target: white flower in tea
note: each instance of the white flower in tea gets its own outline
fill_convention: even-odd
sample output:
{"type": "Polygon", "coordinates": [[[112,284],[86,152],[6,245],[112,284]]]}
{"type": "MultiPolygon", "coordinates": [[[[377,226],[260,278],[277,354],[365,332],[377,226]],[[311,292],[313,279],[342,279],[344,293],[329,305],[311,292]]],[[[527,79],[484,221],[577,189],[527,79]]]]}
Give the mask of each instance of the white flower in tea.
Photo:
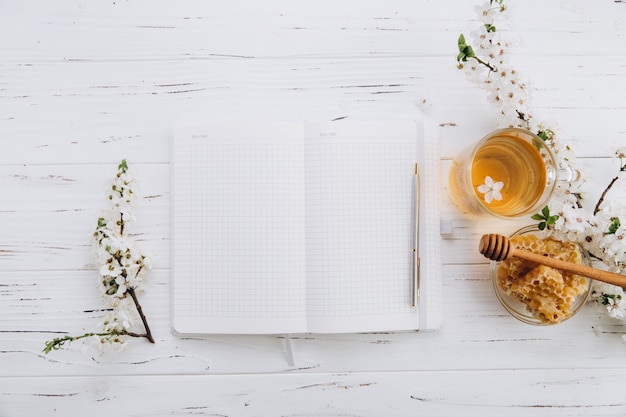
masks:
{"type": "Polygon", "coordinates": [[[484,194],[485,203],[490,204],[494,199],[499,201],[503,198],[500,192],[504,185],[503,181],[494,182],[490,176],[485,176],[485,183],[479,186],[478,187],[478,191],[484,194]]]}

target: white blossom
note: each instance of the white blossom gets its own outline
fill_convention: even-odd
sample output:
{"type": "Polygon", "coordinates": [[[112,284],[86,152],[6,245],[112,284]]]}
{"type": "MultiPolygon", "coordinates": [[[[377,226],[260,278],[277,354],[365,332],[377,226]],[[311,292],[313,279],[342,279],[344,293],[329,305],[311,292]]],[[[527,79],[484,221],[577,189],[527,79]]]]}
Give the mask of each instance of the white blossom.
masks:
{"type": "Polygon", "coordinates": [[[81,348],[81,352],[88,355],[93,355],[100,356],[119,353],[126,349],[128,344],[125,340],[118,335],[111,335],[105,336],[93,335],[84,339],[81,348]]]}
{"type": "Polygon", "coordinates": [[[608,284],[597,281],[593,281],[592,288],[591,299],[612,318],[621,319],[626,318],[626,294],[621,287],[608,284]]]}
{"type": "Polygon", "coordinates": [[[127,166],[123,163],[114,181],[109,198],[112,208],[107,214],[99,219],[95,235],[96,241],[96,256],[99,266],[98,270],[101,276],[101,285],[103,296],[125,297],[129,289],[137,289],[141,283],[146,270],[150,268],[151,263],[148,256],[142,254],[135,244],[124,232],[124,226],[129,220],[129,213],[134,213],[134,201],[136,193],[133,189],[136,185],[134,177],[127,166]]]}
{"type": "Polygon", "coordinates": [[[485,183],[478,186],[478,191],[484,194],[485,203],[490,204],[494,199],[499,201],[503,198],[500,192],[504,185],[504,183],[500,181],[496,182],[490,176],[486,176],[485,183]]]}

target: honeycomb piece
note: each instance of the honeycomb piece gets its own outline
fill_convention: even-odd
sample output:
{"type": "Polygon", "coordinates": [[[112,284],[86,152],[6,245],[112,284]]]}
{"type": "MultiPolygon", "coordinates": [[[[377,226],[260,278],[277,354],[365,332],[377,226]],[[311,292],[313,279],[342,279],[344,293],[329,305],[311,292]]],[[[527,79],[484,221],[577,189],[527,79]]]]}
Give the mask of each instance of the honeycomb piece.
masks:
{"type": "MultiPolygon", "coordinates": [[[[511,258],[501,263],[497,271],[497,282],[500,288],[508,295],[521,301],[532,315],[543,323],[557,323],[571,316],[573,305],[577,297],[585,292],[588,284],[587,278],[571,273],[555,269],[529,261],[517,258],[511,258]]],[[[532,251],[539,254],[577,263],[582,263],[582,256],[576,244],[571,242],[562,242],[549,238],[541,239],[533,235],[519,235],[510,239],[512,244],[517,248],[532,251]]]]}
{"type": "Polygon", "coordinates": [[[538,265],[510,286],[510,294],[526,304],[530,312],[544,322],[558,322],[564,319],[570,311],[575,298],[566,288],[563,276],[560,272],[552,268],[542,265],[538,265]]]}

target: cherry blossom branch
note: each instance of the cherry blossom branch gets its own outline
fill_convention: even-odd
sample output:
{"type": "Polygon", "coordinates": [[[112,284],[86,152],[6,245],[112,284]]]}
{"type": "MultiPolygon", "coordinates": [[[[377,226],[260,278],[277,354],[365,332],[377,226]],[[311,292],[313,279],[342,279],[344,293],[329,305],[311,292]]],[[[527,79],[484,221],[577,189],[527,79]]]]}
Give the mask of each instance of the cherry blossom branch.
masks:
{"type": "Polygon", "coordinates": [[[132,239],[125,234],[127,224],[133,217],[136,183],[127,163],[124,159],[120,164],[107,198],[110,207],[105,216],[98,218],[97,226],[94,234],[100,286],[104,303],[107,307],[105,316],[101,320],[101,331],[89,332],[79,336],[66,336],[47,342],[43,350],[45,354],[59,349],[67,343],[79,340],[89,343],[101,351],[126,345],[123,336],[134,337],[144,337],[154,344],[155,341],[136,293],[144,279],[145,271],[151,267],[151,259],[139,250],[132,239]],[[138,333],[131,329],[138,320],[142,323],[146,333],[138,333]]]}

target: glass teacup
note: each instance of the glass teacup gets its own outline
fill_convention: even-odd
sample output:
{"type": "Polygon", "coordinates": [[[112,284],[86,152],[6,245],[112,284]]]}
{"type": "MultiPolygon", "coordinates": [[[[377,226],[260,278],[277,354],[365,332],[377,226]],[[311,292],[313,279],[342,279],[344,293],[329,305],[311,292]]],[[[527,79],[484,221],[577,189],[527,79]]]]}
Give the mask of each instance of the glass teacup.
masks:
{"type": "Polygon", "coordinates": [[[476,144],[464,150],[454,159],[449,178],[451,196],[456,205],[465,212],[477,215],[489,214],[502,218],[516,218],[536,213],[545,205],[552,195],[558,181],[571,179],[579,174],[568,171],[560,175],[557,160],[551,150],[540,137],[527,130],[518,128],[506,128],[491,132],[476,144]]]}

